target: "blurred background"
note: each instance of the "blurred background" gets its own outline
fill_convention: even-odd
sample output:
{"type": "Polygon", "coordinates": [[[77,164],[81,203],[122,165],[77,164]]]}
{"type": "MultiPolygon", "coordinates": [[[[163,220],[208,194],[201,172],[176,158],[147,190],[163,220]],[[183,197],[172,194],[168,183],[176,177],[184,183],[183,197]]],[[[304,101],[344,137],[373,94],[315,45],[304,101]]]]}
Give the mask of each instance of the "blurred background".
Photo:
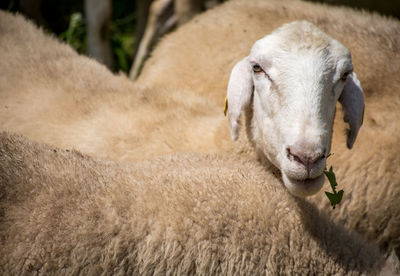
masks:
{"type": "MultiPolygon", "coordinates": [[[[38,25],[43,27],[46,32],[53,33],[62,40],[68,43],[80,53],[88,55],[103,63],[114,72],[123,71],[133,79],[137,77],[145,60],[158,40],[164,35],[180,25],[184,24],[197,14],[214,7],[227,0],[80,0],[0,0],[0,9],[21,13],[32,20],[38,25]]],[[[316,2],[322,2],[334,5],[345,5],[377,12],[384,15],[400,18],[400,0],[325,0],[316,2]]]]}

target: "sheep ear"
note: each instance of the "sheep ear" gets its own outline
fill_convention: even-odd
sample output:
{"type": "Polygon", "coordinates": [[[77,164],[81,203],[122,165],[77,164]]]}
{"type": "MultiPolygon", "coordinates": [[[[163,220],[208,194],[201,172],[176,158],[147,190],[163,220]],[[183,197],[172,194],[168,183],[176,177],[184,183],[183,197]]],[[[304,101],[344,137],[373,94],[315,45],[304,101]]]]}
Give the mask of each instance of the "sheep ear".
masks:
{"type": "Polygon", "coordinates": [[[250,64],[247,57],[246,58],[237,63],[232,70],[229,81],[228,86],[227,94],[228,104],[228,115],[230,124],[231,136],[233,141],[237,140],[238,136],[239,128],[239,121],[242,111],[250,104],[251,96],[253,92],[253,87],[252,72],[250,64]]]}
{"type": "Polygon", "coordinates": [[[344,121],[348,123],[350,127],[347,133],[347,146],[350,150],[352,148],[357,136],[359,130],[363,122],[364,110],[364,94],[359,81],[355,73],[354,72],[349,75],[347,79],[342,93],[339,99],[344,111],[344,121]]]}

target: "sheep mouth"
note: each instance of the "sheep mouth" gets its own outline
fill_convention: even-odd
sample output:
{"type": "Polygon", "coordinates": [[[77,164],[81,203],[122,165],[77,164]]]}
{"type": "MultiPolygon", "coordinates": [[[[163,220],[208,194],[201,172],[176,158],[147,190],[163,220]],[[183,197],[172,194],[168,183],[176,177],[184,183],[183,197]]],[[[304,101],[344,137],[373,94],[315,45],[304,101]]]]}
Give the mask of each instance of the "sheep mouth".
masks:
{"type": "Polygon", "coordinates": [[[289,178],[295,185],[304,186],[309,186],[315,184],[315,183],[320,181],[321,177],[323,180],[323,175],[321,175],[314,178],[298,179],[289,178]]]}
{"type": "Polygon", "coordinates": [[[324,175],[322,174],[314,178],[297,179],[291,178],[283,174],[283,180],[284,184],[291,194],[292,194],[298,197],[305,197],[310,196],[316,193],[321,189],[324,182],[324,175]]]}

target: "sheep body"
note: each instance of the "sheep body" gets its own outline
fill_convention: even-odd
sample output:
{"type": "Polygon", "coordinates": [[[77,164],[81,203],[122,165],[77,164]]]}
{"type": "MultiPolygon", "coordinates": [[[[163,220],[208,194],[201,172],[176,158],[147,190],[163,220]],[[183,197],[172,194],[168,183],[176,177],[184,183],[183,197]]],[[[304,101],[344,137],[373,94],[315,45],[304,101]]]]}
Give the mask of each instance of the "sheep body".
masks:
{"type": "MultiPolygon", "coordinates": [[[[154,51],[144,67],[137,83],[151,87],[172,87],[190,90],[194,93],[217,103],[222,107],[231,68],[240,60],[247,55],[253,42],[285,23],[295,20],[308,20],[342,43],[351,51],[353,64],[362,85],[365,95],[365,113],[363,126],[352,151],[347,151],[343,133],[345,128],[341,107],[337,109],[332,140],[332,156],[327,160],[328,166],[332,165],[337,176],[340,189],[344,189],[344,197],[339,207],[333,210],[323,192],[309,199],[325,211],[338,222],[342,223],[349,229],[355,230],[368,239],[378,241],[381,248],[390,254],[394,249],[400,258],[400,209],[396,203],[400,195],[400,176],[397,169],[400,165],[399,135],[400,131],[400,114],[397,109],[400,104],[400,76],[397,72],[400,67],[400,21],[393,19],[341,7],[335,7],[298,1],[231,1],[201,15],[165,38],[154,51]]],[[[270,162],[263,156],[259,155],[260,160],[268,167],[270,162]]],[[[329,186],[322,189],[329,192],[329,186]]]]}
{"type": "MultiPolygon", "coordinates": [[[[353,53],[353,61],[366,94],[366,111],[363,128],[353,151],[347,151],[341,129],[345,128],[341,119],[335,122],[332,155],[327,162],[334,166],[340,186],[345,192],[341,206],[332,211],[323,192],[311,199],[349,229],[355,230],[369,239],[377,241],[380,247],[386,251],[399,250],[400,211],[396,202],[400,194],[399,176],[396,169],[399,165],[399,99],[400,81],[395,69],[399,67],[399,22],[374,15],[362,14],[345,9],[321,6],[297,2],[292,6],[285,2],[275,5],[264,2],[253,1],[248,3],[234,2],[225,4],[224,10],[216,9],[196,18],[200,28],[191,22],[165,40],[154,54],[154,58],[147,64],[154,74],[152,79],[146,81],[156,88],[145,89],[132,85],[125,76],[113,76],[106,69],[90,59],[77,55],[68,47],[45,35],[19,16],[11,16],[1,11],[0,53],[2,61],[0,80],[0,126],[2,130],[14,131],[37,140],[64,148],[74,147],[86,153],[116,160],[134,160],[144,156],[152,156],[174,151],[217,151],[235,148],[229,141],[228,129],[221,115],[221,106],[214,102],[222,103],[230,67],[247,53],[251,43],[282,22],[306,17],[348,46],[353,53]],[[201,97],[185,91],[185,86],[170,75],[170,85],[182,89],[158,89],[157,76],[164,77],[155,65],[170,62],[163,70],[173,72],[181,67],[180,77],[185,80],[192,79],[193,86],[188,87],[201,97]],[[194,76],[182,60],[168,59],[176,57],[173,49],[169,48],[174,38],[187,33],[192,49],[182,42],[173,44],[185,62],[193,66],[198,56],[202,56],[194,76]],[[245,17],[249,20],[255,20],[245,32],[233,32],[236,23],[245,17]],[[339,18],[345,18],[355,18],[350,25],[339,18]],[[208,40],[204,39],[201,27],[209,33],[208,40]],[[215,35],[229,28],[229,35],[215,35]],[[266,15],[271,24],[262,24],[265,17],[260,15],[266,15]],[[222,45],[212,40],[217,38],[226,42],[222,45]],[[218,51],[225,47],[224,55],[215,55],[218,51]],[[205,53],[211,57],[212,67],[208,62],[205,53]],[[168,49],[169,55],[162,55],[163,49],[168,49]],[[197,38],[203,38],[202,43],[195,43],[197,38]],[[371,143],[376,140],[379,132],[379,143],[371,143]],[[211,27],[217,21],[219,28],[211,27]],[[204,52],[196,51],[198,45],[204,52]],[[249,19],[248,13],[255,15],[249,19]],[[31,43],[20,43],[27,40],[31,43]]],[[[146,85],[144,75],[140,84],[146,85]]],[[[250,151],[246,145],[241,151],[250,151]]],[[[266,160],[261,160],[266,166],[270,166],[266,160]]]]}
{"type": "Polygon", "coordinates": [[[20,16],[0,11],[0,58],[2,62],[0,68],[0,129],[20,133],[37,141],[44,142],[64,148],[75,148],[85,153],[119,161],[130,161],[165,153],[193,150],[202,151],[213,151],[209,145],[214,145],[214,151],[219,151],[224,143],[223,137],[228,133],[219,106],[183,90],[172,90],[165,94],[159,95],[154,89],[144,89],[134,85],[125,75],[113,75],[103,66],[91,59],[77,54],[68,46],[51,37],[20,16]]]}
{"type": "Polygon", "coordinates": [[[349,49],[352,54],[354,68],[358,75],[367,95],[375,93],[395,95],[393,88],[398,88],[398,77],[397,70],[400,66],[399,56],[400,50],[400,24],[398,20],[343,7],[336,7],[302,1],[290,0],[281,1],[277,0],[266,1],[260,0],[251,1],[241,0],[227,2],[197,17],[193,20],[165,37],[156,47],[138,79],[138,83],[152,88],[163,87],[171,87],[189,90],[217,102],[222,106],[231,69],[239,60],[248,55],[249,50],[254,42],[284,24],[297,20],[306,20],[314,24],[326,33],[339,41],[349,49]]]}
{"type": "Polygon", "coordinates": [[[0,233],[2,244],[0,248],[0,274],[7,274],[80,275],[118,274],[151,275],[157,274],[204,275],[374,275],[379,271],[386,272],[393,268],[385,264],[375,247],[365,244],[356,236],[333,224],[308,203],[290,196],[272,173],[251,161],[227,155],[194,155],[168,156],[148,161],[122,165],[113,162],[95,160],[76,151],[70,152],[31,142],[23,138],[0,133],[0,233]]]}

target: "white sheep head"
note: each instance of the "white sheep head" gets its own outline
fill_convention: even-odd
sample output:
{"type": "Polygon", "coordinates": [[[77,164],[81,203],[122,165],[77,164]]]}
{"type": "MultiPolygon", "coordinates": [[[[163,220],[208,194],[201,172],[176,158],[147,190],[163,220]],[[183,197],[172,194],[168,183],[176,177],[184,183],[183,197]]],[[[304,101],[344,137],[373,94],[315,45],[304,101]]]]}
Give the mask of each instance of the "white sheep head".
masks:
{"type": "Polygon", "coordinates": [[[314,25],[305,21],[297,21],[282,26],[269,35],[257,41],[252,48],[249,56],[237,63],[232,71],[228,87],[228,112],[232,139],[236,140],[238,136],[240,115],[244,110],[251,108],[250,138],[258,151],[267,157],[281,171],[284,184],[293,195],[302,197],[314,194],[322,187],[324,180],[323,171],[326,166],[326,158],[330,152],[334,119],[337,101],[341,102],[344,112],[344,120],[349,123],[350,128],[347,134],[347,148],[352,148],[363,119],[364,98],[362,89],[353,68],[349,50],[337,41],[323,32],[314,25]]]}

